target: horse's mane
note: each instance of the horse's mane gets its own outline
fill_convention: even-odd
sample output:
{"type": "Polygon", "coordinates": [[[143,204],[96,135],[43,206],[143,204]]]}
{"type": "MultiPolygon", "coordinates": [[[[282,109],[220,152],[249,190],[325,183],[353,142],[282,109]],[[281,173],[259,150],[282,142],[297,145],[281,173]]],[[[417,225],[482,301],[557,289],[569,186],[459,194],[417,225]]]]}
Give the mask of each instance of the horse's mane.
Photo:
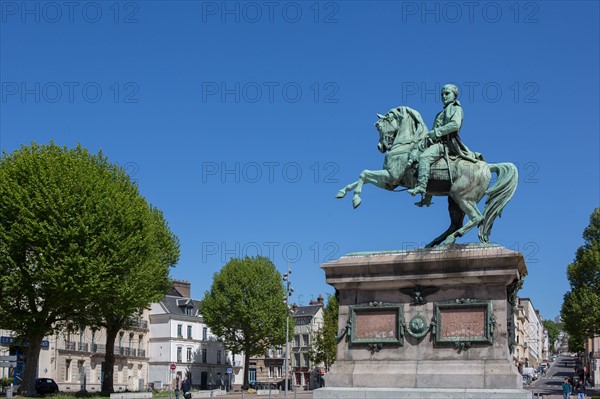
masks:
{"type": "Polygon", "coordinates": [[[400,106],[393,109],[389,111],[397,118],[404,118],[405,114],[407,114],[412,118],[415,123],[416,127],[416,133],[419,135],[429,131],[425,123],[422,118],[421,114],[417,111],[409,107],[405,106],[400,106]]]}

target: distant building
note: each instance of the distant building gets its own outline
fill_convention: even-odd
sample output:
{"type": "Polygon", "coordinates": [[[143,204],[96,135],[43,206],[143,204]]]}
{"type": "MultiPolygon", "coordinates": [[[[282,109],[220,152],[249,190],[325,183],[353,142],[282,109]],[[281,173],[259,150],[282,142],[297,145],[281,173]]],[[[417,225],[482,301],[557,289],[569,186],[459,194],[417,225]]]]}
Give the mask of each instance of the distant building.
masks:
{"type": "MultiPolygon", "coordinates": [[[[104,359],[106,351],[106,331],[102,329],[95,329],[85,328],[61,332],[44,338],[38,364],[37,376],[55,379],[62,392],[77,392],[84,389],[90,392],[100,392],[104,372],[104,359]]],[[[128,328],[119,332],[114,343],[115,362],[113,372],[113,386],[115,391],[136,391],[145,389],[147,381],[148,343],[148,331],[147,311],[140,317],[132,317],[128,328]]],[[[0,347],[0,355],[17,355],[19,360],[16,368],[4,373],[14,377],[16,384],[20,383],[25,365],[27,361],[25,352],[26,348],[12,340],[12,332],[5,330],[1,330],[0,347]]]]}
{"type": "Polygon", "coordinates": [[[149,365],[149,380],[158,388],[170,383],[174,377],[175,373],[191,375],[192,387],[200,389],[212,389],[239,386],[243,383],[242,354],[236,355],[229,353],[205,323],[200,313],[199,302],[190,298],[190,282],[175,280],[173,289],[161,302],[152,304],[149,313],[150,329],[149,350],[150,354],[149,365]],[[170,365],[175,364],[175,370],[171,372],[170,365]]]}
{"type": "Polygon", "coordinates": [[[518,298],[515,325],[515,340],[514,357],[520,370],[524,367],[537,367],[544,358],[544,328],[542,322],[542,318],[538,311],[534,308],[532,301],[528,298],[518,298]]]}
{"type": "Polygon", "coordinates": [[[322,364],[316,364],[311,361],[310,351],[313,347],[316,334],[322,329],[324,324],[323,302],[323,298],[320,294],[317,300],[312,302],[307,306],[300,306],[293,309],[293,317],[295,325],[293,345],[291,345],[293,382],[296,386],[301,386],[307,389],[314,389],[321,387],[321,377],[324,372],[324,368],[322,364]]]}

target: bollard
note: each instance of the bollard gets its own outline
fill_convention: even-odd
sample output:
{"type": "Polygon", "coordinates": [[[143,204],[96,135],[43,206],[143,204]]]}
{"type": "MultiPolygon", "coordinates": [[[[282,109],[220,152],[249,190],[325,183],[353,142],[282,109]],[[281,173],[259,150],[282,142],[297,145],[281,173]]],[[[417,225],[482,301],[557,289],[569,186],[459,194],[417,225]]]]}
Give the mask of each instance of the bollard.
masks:
{"type": "Polygon", "coordinates": [[[268,394],[269,399],[271,399],[271,387],[269,384],[269,396],[268,394]]]}
{"type": "Polygon", "coordinates": [[[242,389],[241,393],[242,391],[242,396],[241,394],[242,398],[243,399],[244,399],[244,390],[242,389]]]}
{"type": "Polygon", "coordinates": [[[294,399],[296,399],[297,389],[294,389],[294,399]]]}
{"type": "Polygon", "coordinates": [[[13,397],[13,385],[11,382],[11,385],[7,387],[6,388],[6,399],[12,399],[13,397]]]}
{"type": "Polygon", "coordinates": [[[214,398],[214,390],[211,390],[210,397],[212,399],[214,398]]]}

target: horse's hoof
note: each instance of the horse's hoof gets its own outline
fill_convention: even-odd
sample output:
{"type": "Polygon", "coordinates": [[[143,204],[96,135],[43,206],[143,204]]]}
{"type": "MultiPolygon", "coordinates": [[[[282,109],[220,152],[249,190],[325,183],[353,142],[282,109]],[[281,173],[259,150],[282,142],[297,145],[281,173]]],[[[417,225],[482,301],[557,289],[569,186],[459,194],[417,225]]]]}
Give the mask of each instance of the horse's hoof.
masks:
{"type": "Polygon", "coordinates": [[[353,201],[353,208],[355,209],[360,205],[362,201],[361,198],[357,197],[354,197],[352,203],[353,201]]]}
{"type": "Polygon", "coordinates": [[[443,241],[442,245],[453,245],[455,243],[456,239],[454,235],[450,235],[443,241]]]}
{"type": "Polygon", "coordinates": [[[345,197],[346,193],[344,190],[339,190],[336,195],[336,198],[340,199],[345,197]]]}

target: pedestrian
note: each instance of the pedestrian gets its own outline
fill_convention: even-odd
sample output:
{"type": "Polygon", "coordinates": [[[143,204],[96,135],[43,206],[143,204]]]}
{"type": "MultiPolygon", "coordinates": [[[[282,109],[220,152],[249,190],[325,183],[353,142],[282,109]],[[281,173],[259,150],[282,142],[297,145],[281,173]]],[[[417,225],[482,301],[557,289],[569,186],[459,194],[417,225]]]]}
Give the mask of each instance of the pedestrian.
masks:
{"type": "Polygon", "coordinates": [[[563,399],[568,399],[569,396],[572,391],[572,387],[570,383],[568,378],[565,377],[562,385],[563,393],[563,399]]]}
{"type": "Polygon", "coordinates": [[[175,378],[172,382],[172,387],[175,393],[175,399],[179,399],[179,393],[182,387],[182,382],[180,376],[180,374],[177,374],[175,378]]]}
{"type": "Polygon", "coordinates": [[[586,388],[584,383],[580,380],[577,385],[574,391],[574,393],[577,393],[577,399],[583,399],[585,398],[586,388]]]}
{"type": "Polygon", "coordinates": [[[191,398],[191,394],[187,393],[191,390],[190,382],[187,375],[186,375],[183,380],[181,387],[184,399],[189,399],[191,398]]]}

